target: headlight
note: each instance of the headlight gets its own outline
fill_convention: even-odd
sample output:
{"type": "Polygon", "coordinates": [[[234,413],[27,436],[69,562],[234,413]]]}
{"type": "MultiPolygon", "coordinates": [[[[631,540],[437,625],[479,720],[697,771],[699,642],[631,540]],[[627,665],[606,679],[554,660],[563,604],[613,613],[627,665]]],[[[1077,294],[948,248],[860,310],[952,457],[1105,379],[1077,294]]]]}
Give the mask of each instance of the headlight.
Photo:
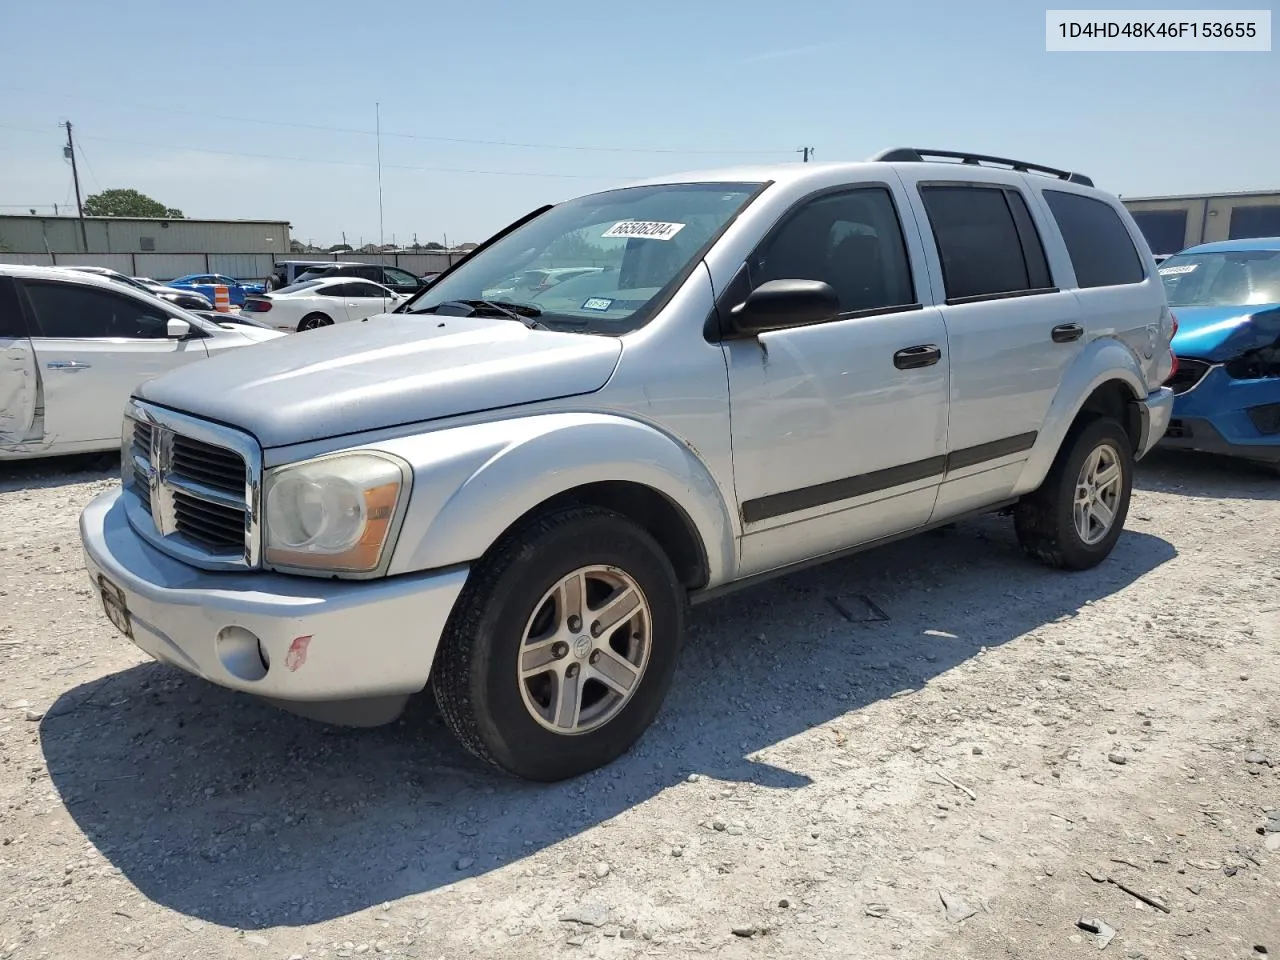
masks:
{"type": "Polygon", "coordinates": [[[409,466],[383,453],[359,452],[332,456],[271,470],[265,477],[265,561],[269,566],[303,568],[335,572],[368,573],[379,568],[385,549],[392,543],[409,489],[409,466]]]}

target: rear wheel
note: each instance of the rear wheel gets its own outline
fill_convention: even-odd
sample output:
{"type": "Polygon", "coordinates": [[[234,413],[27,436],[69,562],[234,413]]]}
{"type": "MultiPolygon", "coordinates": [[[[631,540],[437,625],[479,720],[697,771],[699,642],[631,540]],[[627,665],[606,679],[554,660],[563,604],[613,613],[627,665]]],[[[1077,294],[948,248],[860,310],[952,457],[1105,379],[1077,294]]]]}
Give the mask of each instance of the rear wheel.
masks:
{"type": "Polygon", "coordinates": [[[672,680],[681,643],[683,607],[680,584],[665,553],[647,532],[618,513],[580,506],[541,516],[505,537],[473,569],[444,634],[431,674],[433,690],[444,720],[470,752],[512,774],[532,780],[555,781],[582,774],[611,762],[630,748],[655,718],[672,680]]]}
{"type": "Polygon", "coordinates": [[[1051,566],[1081,571],[1095,566],[1109,555],[1123,530],[1131,495],[1134,465],[1131,442],[1123,427],[1111,418],[1098,418],[1072,430],[1040,489],[1022,499],[1015,509],[1015,526],[1021,546],[1031,556],[1051,566]]]}
{"type": "Polygon", "coordinates": [[[333,325],[333,319],[327,315],[322,313],[314,313],[308,315],[301,320],[297,328],[299,332],[315,329],[326,326],[333,325]]]}

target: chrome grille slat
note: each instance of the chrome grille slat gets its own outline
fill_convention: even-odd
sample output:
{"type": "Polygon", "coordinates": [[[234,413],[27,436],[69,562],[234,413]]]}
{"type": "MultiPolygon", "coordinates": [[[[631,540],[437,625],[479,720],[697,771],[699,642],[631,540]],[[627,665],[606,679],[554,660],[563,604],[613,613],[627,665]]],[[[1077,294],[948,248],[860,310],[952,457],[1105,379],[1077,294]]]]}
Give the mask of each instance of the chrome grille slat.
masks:
{"type": "Polygon", "coordinates": [[[154,546],[189,563],[209,569],[243,569],[257,567],[261,465],[261,450],[252,438],[235,430],[134,400],[126,411],[126,438],[131,455],[124,471],[125,489],[134,496],[125,501],[131,524],[154,546]]]}

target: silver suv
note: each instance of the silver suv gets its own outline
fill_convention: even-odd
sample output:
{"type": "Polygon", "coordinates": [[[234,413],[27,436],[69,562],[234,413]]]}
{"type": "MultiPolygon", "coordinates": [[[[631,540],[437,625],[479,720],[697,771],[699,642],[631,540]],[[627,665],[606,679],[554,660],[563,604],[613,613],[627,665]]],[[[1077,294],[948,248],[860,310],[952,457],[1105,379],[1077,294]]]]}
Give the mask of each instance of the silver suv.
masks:
{"type": "Polygon", "coordinates": [[[653,720],[673,679],[687,603],[981,511],[1010,508],[1026,552],[1056,568],[1087,569],[1109,555],[1124,525],[1135,464],[1167,429],[1173,324],[1148,246],[1124,207],[1081,175],[1001,158],[899,149],[865,162],[754,167],[638,184],[541,208],[500,233],[396,312],[200,363],[140,386],[124,417],[124,485],[88,505],[80,519],[89,572],[111,622],[157,660],[318,718],[363,725],[388,721],[429,684],[449,726],[475,755],[521,777],[552,781],[589,771],[623,754],[653,720]],[[482,293],[522,270],[551,266],[604,266],[522,299],[489,300],[482,293]]]}

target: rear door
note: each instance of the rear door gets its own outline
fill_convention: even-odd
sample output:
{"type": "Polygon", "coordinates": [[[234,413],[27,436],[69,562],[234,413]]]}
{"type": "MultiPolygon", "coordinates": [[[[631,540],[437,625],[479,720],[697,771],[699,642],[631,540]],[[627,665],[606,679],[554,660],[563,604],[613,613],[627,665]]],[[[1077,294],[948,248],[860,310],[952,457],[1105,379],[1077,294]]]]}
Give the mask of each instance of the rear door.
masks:
{"type": "Polygon", "coordinates": [[[385,289],[375,284],[356,279],[342,285],[343,298],[348,320],[355,321],[389,311],[398,301],[392,299],[385,289]]]}
{"type": "Polygon", "coordinates": [[[34,318],[33,342],[45,388],[45,440],[106,449],[119,440],[123,408],[137,384],[208,355],[201,337],[184,340],[169,339],[166,330],[168,316],[160,306],[122,292],[70,282],[47,280],[24,280],[21,285],[34,318]]]}
{"type": "Polygon", "coordinates": [[[41,389],[40,374],[33,345],[20,304],[14,279],[0,275],[0,452],[14,452],[25,443],[39,439],[36,421],[41,389]]]}
{"type": "Polygon", "coordinates": [[[905,164],[899,173],[909,184],[919,223],[933,234],[925,245],[947,328],[951,362],[947,470],[935,519],[1000,499],[1011,492],[1035,443],[1066,369],[1082,349],[1086,330],[1079,300],[1068,290],[1070,278],[1052,276],[1044,240],[1032,214],[1024,179],[1019,174],[982,170],[968,171],[966,180],[943,180],[933,173],[917,174],[905,164]]]}

